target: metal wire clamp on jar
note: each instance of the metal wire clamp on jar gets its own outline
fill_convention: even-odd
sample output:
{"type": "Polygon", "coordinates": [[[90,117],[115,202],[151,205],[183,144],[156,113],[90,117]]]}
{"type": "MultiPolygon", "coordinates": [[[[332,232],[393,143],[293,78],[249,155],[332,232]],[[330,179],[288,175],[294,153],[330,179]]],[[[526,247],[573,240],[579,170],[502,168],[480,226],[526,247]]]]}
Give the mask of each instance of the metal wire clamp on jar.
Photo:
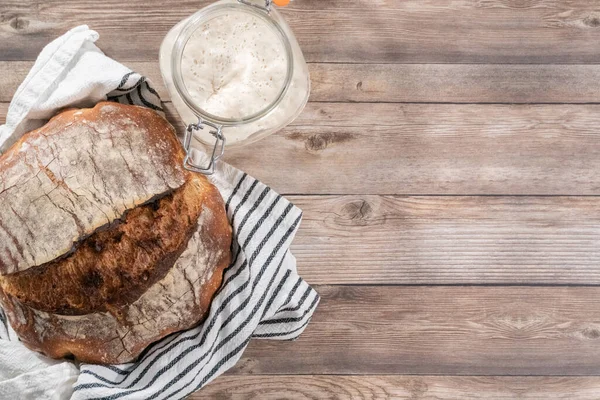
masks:
{"type": "MultiPolygon", "coordinates": [[[[202,9],[173,27],[162,42],[160,53],[160,65],[162,75],[176,109],[187,126],[183,142],[186,155],[183,167],[189,170],[206,174],[213,174],[216,161],[221,158],[225,151],[225,147],[241,146],[263,138],[283,128],[298,116],[306,104],[310,90],[310,82],[307,66],[298,44],[290,28],[278,12],[272,7],[271,0],[265,0],[264,5],[253,0],[222,0],[202,9]],[[187,47],[191,37],[202,27],[206,27],[212,24],[217,27],[227,26],[226,22],[236,18],[254,21],[254,25],[269,34],[268,38],[278,42],[273,45],[281,49],[281,57],[285,58],[286,66],[282,62],[281,73],[285,72],[285,78],[278,83],[270,82],[272,87],[278,90],[271,100],[265,97],[265,106],[257,108],[251,104],[244,108],[252,111],[245,115],[219,115],[209,112],[197,103],[201,102],[192,96],[182,72],[182,61],[187,47]],[[192,156],[195,140],[212,148],[207,165],[200,165],[192,156]]],[[[219,50],[219,42],[225,46],[229,42],[221,37],[210,37],[212,29],[205,29],[202,33],[211,46],[210,50],[219,50]]],[[[244,44],[248,46],[256,46],[258,42],[244,44]]],[[[269,49],[264,47],[262,51],[268,54],[269,49]]],[[[254,38],[253,34],[241,38],[254,38]]],[[[252,47],[258,52],[262,50],[258,47],[252,47]]],[[[227,32],[235,36],[236,32],[227,32]]],[[[221,53],[208,51],[217,54],[221,53]]]]}

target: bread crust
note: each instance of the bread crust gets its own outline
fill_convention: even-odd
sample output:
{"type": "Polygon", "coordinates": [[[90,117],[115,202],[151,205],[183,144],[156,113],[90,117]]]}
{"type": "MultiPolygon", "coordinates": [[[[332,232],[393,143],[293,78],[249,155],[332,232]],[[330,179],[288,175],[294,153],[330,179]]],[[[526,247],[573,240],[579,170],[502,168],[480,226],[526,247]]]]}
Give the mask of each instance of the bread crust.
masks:
{"type": "Polygon", "coordinates": [[[152,202],[130,210],[119,220],[114,221],[111,225],[94,233],[79,243],[71,253],[45,264],[0,277],[0,286],[6,294],[16,298],[23,304],[38,310],[65,315],[80,315],[101,311],[109,311],[133,302],[154,283],[163,278],[184,250],[191,236],[196,230],[196,226],[189,221],[197,221],[201,214],[205,191],[210,189],[207,182],[198,175],[191,175],[184,185],[165,196],[152,202]]]}
{"type": "MultiPolygon", "coordinates": [[[[58,240],[52,242],[54,258],[37,265],[33,262],[23,264],[13,255],[0,257],[0,302],[5,309],[11,325],[26,346],[54,358],[73,356],[83,362],[114,364],[132,361],[150,344],[171,333],[195,326],[207,316],[213,297],[220,287],[225,269],[231,261],[230,249],[232,233],[219,192],[204,176],[182,170],[183,153],[172,128],[162,117],[150,110],[112,103],[100,103],[92,109],[65,111],[52,119],[49,125],[27,134],[0,158],[0,176],[14,176],[10,169],[21,169],[24,161],[44,157],[31,143],[39,141],[42,135],[54,137],[56,143],[65,143],[63,135],[71,135],[70,128],[82,114],[95,126],[99,137],[90,139],[94,146],[112,146],[117,154],[130,145],[120,136],[128,132],[103,132],[98,127],[127,128],[128,120],[136,124],[134,135],[149,136],[149,141],[163,144],[146,147],[146,151],[155,153],[138,164],[153,170],[137,176],[135,157],[123,156],[131,165],[122,167],[121,172],[137,183],[135,190],[111,187],[107,173],[103,178],[107,183],[102,187],[98,180],[81,181],[80,192],[104,189],[107,200],[115,204],[101,204],[112,213],[105,224],[90,223],[81,229],[67,252],[58,240]]],[[[61,165],[79,159],[76,153],[66,151],[61,157],[61,165]]],[[[102,166],[111,153],[95,151],[94,161],[102,166]]],[[[62,188],[66,181],[66,175],[55,175],[55,188],[62,188]]],[[[27,202],[33,191],[21,190],[14,192],[26,196],[19,200],[27,202]]],[[[8,235],[19,238],[20,231],[0,227],[8,235]]],[[[11,189],[5,190],[0,195],[12,202],[11,189]]],[[[46,167],[39,167],[36,173],[46,175],[46,167]]],[[[21,222],[27,225],[32,217],[26,215],[21,222]]],[[[31,245],[31,255],[37,250],[35,240],[31,245]]],[[[71,187],[61,195],[75,192],[71,187]]]]}
{"type": "Polygon", "coordinates": [[[25,135],[0,157],[0,222],[0,275],[21,271],[53,260],[71,251],[73,245],[100,228],[122,217],[126,211],[182,186],[188,174],[180,167],[184,154],[171,125],[154,111],[146,108],[106,102],[101,102],[93,108],[63,111],[51,119],[46,125],[25,135]]]}

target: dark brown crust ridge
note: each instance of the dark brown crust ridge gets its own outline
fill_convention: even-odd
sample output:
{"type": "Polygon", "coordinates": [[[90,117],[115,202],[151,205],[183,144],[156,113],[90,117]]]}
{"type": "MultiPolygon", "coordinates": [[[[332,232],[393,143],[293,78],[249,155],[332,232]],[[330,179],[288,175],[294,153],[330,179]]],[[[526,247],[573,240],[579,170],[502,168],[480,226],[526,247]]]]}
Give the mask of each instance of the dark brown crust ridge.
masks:
{"type": "Polygon", "coordinates": [[[126,363],[134,360],[147,346],[171,333],[191,328],[203,321],[209,313],[211,302],[221,285],[224,271],[232,260],[229,248],[231,241],[231,228],[227,221],[222,200],[215,188],[213,192],[207,193],[204,203],[211,216],[199,226],[197,233],[199,246],[192,239],[188,248],[165,277],[154,285],[137,301],[121,309],[121,320],[110,313],[96,313],[79,316],[64,316],[41,312],[21,304],[15,299],[0,292],[0,301],[7,312],[11,324],[23,343],[29,348],[53,358],[74,357],[83,362],[109,364],[126,363]],[[195,255],[186,259],[185,254],[189,249],[192,255],[203,248],[219,248],[228,250],[209,254],[211,270],[200,271],[195,255]],[[161,297],[152,299],[159,292],[161,297]]]}
{"type": "MultiPolygon", "coordinates": [[[[64,252],[64,241],[54,242],[61,250],[46,246],[54,257],[43,264],[28,265],[26,248],[20,250],[26,255],[19,260],[14,247],[4,247],[4,265],[0,259],[0,301],[13,328],[26,346],[54,358],[73,356],[81,361],[95,363],[122,363],[134,360],[150,344],[173,332],[194,327],[209,313],[211,301],[221,284],[224,270],[230,263],[232,233],[219,192],[203,175],[193,174],[180,167],[183,155],[172,128],[162,117],[150,110],[112,103],[99,103],[94,109],[64,111],[47,125],[26,135],[0,158],[0,176],[14,177],[22,173],[23,162],[41,155],[31,143],[41,136],[55,136],[56,143],[65,143],[61,135],[72,135],[68,128],[82,115],[99,131],[100,138],[90,138],[87,145],[115,147],[112,152],[94,152],[94,163],[109,165],[103,154],[112,157],[121,152],[126,163],[110,173],[122,173],[127,179],[110,181],[110,174],[103,174],[104,183],[81,178],[79,192],[106,190],[104,197],[95,205],[97,214],[105,214],[100,210],[108,210],[108,214],[97,220],[93,214],[76,236],[70,252],[64,252]],[[132,123],[136,124],[135,135],[148,136],[153,144],[146,149],[151,155],[139,157],[154,161],[142,165],[156,171],[145,171],[141,176],[133,154],[125,154],[128,145],[122,133],[105,130],[127,128],[132,123]],[[135,190],[118,186],[134,180],[135,190]],[[109,106],[110,112],[101,110],[109,106]]],[[[55,148],[63,167],[50,180],[57,189],[67,185],[64,167],[76,158],[78,153],[55,148]]],[[[68,211],[80,213],[73,220],[82,218],[88,204],[84,201],[68,211]]],[[[11,205],[15,203],[5,182],[0,197],[11,205]]],[[[5,223],[4,232],[19,238],[21,233],[5,223]]],[[[30,217],[20,215],[23,224],[31,223],[30,217]]],[[[43,166],[35,173],[50,176],[43,166]]],[[[51,208],[56,215],[48,215],[51,220],[63,211],[51,208]]],[[[28,194],[34,193],[28,189],[17,192],[28,194]]]]}
{"type": "Polygon", "coordinates": [[[133,209],[106,229],[96,232],[81,242],[69,256],[20,272],[0,277],[0,286],[5,293],[19,300],[22,304],[41,311],[66,315],[79,315],[102,311],[110,311],[131,303],[166,274],[184,250],[196,227],[193,221],[197,221],[202,210],[201,193],[206,183],[194,174],[182,187],[164,197],[153,202],[133,209]]]}
{"type": "Polygon", "coordinates": [[[103,102],[90,109],[67,110],[52,118],[46,125],[25,135],[0,157],[0,262],[0,275],[22,271],[51,261],[69,252],[74,244],[93,233],[97,229],[122,217],[124,213],[158,196],[166,194],[179,187],[185,182],[187,173],[180,166],[184,155],[173,128],[166,120],[151,110],[140,107],[103,102]]]}

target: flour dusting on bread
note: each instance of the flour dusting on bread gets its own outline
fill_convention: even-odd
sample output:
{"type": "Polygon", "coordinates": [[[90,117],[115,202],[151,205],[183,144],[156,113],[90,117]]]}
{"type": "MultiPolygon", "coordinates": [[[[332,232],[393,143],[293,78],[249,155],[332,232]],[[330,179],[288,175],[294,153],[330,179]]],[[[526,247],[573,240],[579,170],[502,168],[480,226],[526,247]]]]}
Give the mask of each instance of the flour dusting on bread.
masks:
{"type": "Polygon", "coordinates": [[[0,249],[0,302],[5,309],[10,322],[24,344],[51,357],[73,356],[82,361],[100,363],[122,363],[132,361],[150,344],[171,333],[197,325],[209,312],[211,300],[220,287],[224,270],[230,263],[231,230],[220,193],[205,177],[182,169],[183,153],[172,126],[154,111],[139,107],[104,102],[91,109],[63,111],[43,127],[27,134],[0,157],[0,249]]]}

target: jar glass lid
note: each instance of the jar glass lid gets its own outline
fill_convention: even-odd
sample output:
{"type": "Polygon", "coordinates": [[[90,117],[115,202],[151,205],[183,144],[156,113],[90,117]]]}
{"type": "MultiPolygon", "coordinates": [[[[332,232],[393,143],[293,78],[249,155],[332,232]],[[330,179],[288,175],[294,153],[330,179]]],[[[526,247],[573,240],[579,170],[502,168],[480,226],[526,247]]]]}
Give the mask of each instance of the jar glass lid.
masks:
{"type": "Polygon", "coordinates": [[[172,60],[175,86],[185,103],[201,117],[226,125],[252,121],[261,117],[277,106],[290,85],[293,64],[291,46],[285,34],[276,22],[264,11],[248,5],[239,3],[226,3],[194,14],[180,32],[175,44],[174,55],[172,60]]]}

